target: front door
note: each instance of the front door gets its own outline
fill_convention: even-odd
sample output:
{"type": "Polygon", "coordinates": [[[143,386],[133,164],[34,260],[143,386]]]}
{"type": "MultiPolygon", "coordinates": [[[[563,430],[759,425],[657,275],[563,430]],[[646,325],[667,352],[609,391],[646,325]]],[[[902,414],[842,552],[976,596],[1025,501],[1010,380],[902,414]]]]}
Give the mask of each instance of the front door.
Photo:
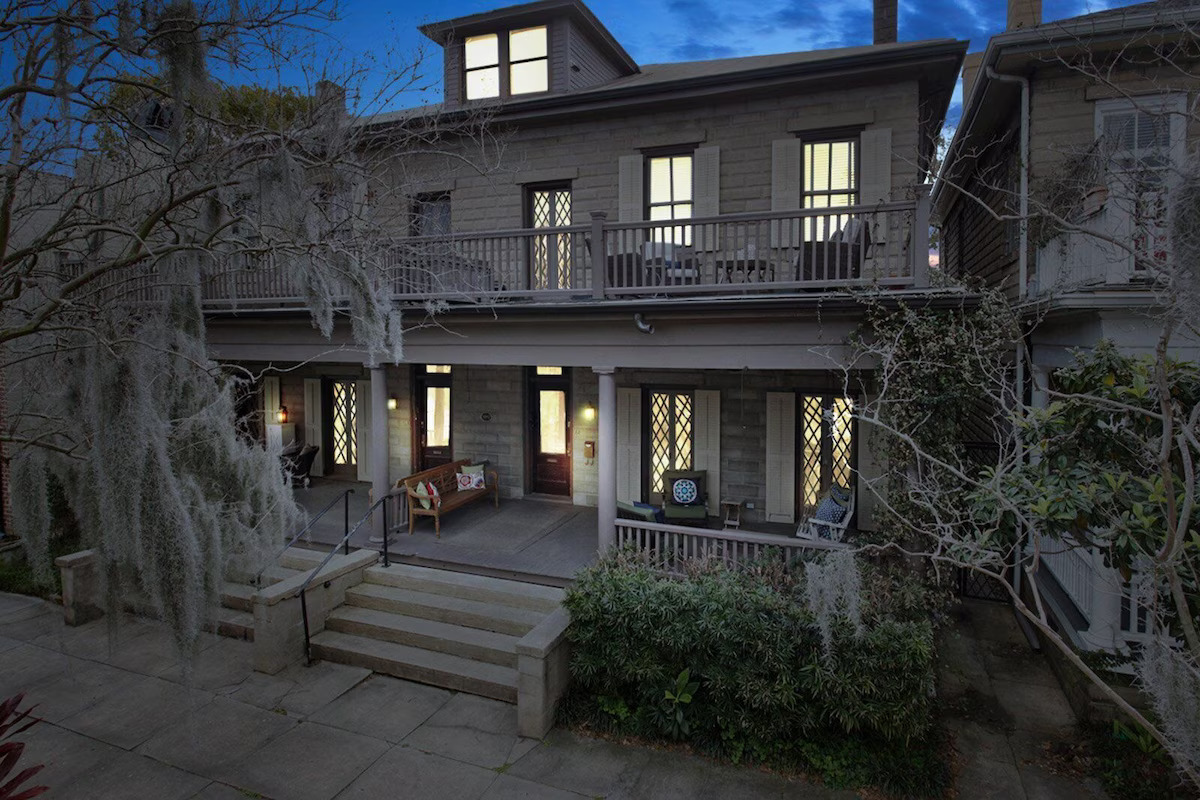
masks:
{"type": "Polygon", "coordinates": [[[528,440],[531,444],[531,490],[536,493],[571,496],[571,451],[569,371],[561,367],[536,367],[530,375],[530,428],[528,440]]]}
{"type": "Polygon", "coordinates": [[[451,421],[451,393],[452,369],[450,365],[419,365],[415,367],[414,428],[414,471],[421,471],[453,461],[451,421]]]}
{"type": "Polygon", "coordinates": [[[326,394],[326,407],[331,410],[324,435],[326,451],[332,455],[332,466],[326,474],[336,477],[357,479],[358,469],[358,456],[357,381],[352,379],[329,379],[325,382],[326,394]]]}

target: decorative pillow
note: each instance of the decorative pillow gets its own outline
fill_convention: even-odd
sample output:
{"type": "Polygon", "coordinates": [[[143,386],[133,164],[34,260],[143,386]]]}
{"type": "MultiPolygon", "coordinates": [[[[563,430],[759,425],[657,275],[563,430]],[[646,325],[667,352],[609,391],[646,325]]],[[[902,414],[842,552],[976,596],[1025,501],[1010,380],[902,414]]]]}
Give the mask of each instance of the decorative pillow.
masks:
{"type": "Polygon", "coordinates": [[[469,490],[472,488],[473,476],[462,472],[458,472],[456,478],[458,491],[469,490]]]}
{"type": "Polygon", "coordinates": [[[692,478],[677,478],[672,481],[670,489],[672,501],[677,505],[701,505],[703,500],[698,482],[692,478]]]}
{"type": "Polygon", "coordinates": [[[436,498],[440,495],[436,486],[433,482],[427,482],[426,486],[428,494],[431,499],[436,498]]]}
{"type": "Polygon", "coordinates": [[[461,472],[466,474],[483,476],[485,468],[483,464],[476,465],[465,465],[461,468],[461,472]]]}
{"type": "Polygon", "coordinates": [[[478,465],[466,465],[462,467],[462,472],[472,477],[471,484],[469,488],[474,489],[484,488],[486,484],[485,473],[485,467],[482,463],[478,465]]]}
{"type": "MultiPolygon", "coordinates": [[[[814,520],[832,523],[841,523],[849,509],[831,494],[821,501],[813,515],[814,520]]],[[[833,531],[829,526],[816,525],[816,531],[819,538],[833,539],[833,531]]]]}
{"type": "Polygon", "coordinates": [[[432,506],[428,489],[426,483],[422,482],[417,482],[412,491],[417,498],[422,508],[429,510],[432,506]]]}
{"type": "Polygon", "coordinates": [[[831,496],[843,505],[848,504],[851,495],[849,488],[837,485],[833,485],[830,489],[831,496]]]}

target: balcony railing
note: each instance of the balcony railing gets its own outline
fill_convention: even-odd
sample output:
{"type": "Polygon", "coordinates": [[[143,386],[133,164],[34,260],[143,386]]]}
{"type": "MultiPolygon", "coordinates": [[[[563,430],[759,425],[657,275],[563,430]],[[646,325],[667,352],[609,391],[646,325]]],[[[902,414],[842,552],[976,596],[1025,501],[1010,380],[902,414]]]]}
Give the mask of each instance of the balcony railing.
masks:
{"type": "MultiPolygon", "coordinates": [[[[436,299],[466,303],[601,301],[633,298],[845,290],[857,287],[903,288],[928,286],[928,198],[919,200],[829,209],[737,214],[680,221],[612,222],[601,212],[593,212],[590,224],[555,228],[527,229],[406,238],[385,243],[364,241],[352,243],[338,256],[345,265],[328,290],[338,300],[348,304],[354,282],[405,303],[436,299]]],[[[281,253],[239,253],[222,263],[214,258],[207,264],[202,296],[207,307],[272,308],[306,305],[302,263],[281,253]]],[[[94,288],[140,301],[162,299],[166,272],[147,265],[94,288]]]]}

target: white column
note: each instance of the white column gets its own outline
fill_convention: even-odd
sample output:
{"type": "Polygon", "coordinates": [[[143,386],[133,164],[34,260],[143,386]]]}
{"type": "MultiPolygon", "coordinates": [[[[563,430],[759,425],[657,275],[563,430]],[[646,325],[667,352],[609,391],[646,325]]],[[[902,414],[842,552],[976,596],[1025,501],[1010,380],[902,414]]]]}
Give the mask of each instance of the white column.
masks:
{"type": "MultiPolygon", "coordinates": [[[[388,394],[387,390],[386,369],[381,366],[370,367],[371,421],[371,470],[372,494],[375,501],[385,496],[390,489],[389,472],[389,455],[390,451],[387,400],[388,394]]],[[[383,513],[378,513],[372,522],[372,538],[381,542],[384,534],[383,527],[383,513]]]]}
{"type": "Polygon", "coordinates": [[[598,550],[602,556],[614,546],[615,538],[617,467],[616,406],[615,367],[596,367],[592,370],[598,375],[598,442],[598,550]]]}

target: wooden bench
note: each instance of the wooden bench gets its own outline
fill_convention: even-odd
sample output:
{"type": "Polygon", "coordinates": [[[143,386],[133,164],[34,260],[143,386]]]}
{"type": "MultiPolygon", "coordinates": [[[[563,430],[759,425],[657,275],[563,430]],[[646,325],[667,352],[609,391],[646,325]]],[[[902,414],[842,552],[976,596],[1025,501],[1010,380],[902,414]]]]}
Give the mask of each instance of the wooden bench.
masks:
{"type": "Polygon", "coordinates": [[[416,516],[434,517],[436,534],[440,539],[440,521],[443,514],[491,495],[496,508],[499,504],[498,485],[498,474],[492,470],[485,470],[485,487],[477,489],[459,490],[457,483],[457,474],[461,467],[472,465],[471,459],[463,459],[415,473],[396,482],[396,488],[404,487],[407,491],[410,536],[414,531],[416,516]],[[423,498],[416,494],[415,489],[419,483],[432,483],[438,493],[436,497],[423,498]],[[421,499],[429,499],[431,508],[422,507],[421,499]]]}

